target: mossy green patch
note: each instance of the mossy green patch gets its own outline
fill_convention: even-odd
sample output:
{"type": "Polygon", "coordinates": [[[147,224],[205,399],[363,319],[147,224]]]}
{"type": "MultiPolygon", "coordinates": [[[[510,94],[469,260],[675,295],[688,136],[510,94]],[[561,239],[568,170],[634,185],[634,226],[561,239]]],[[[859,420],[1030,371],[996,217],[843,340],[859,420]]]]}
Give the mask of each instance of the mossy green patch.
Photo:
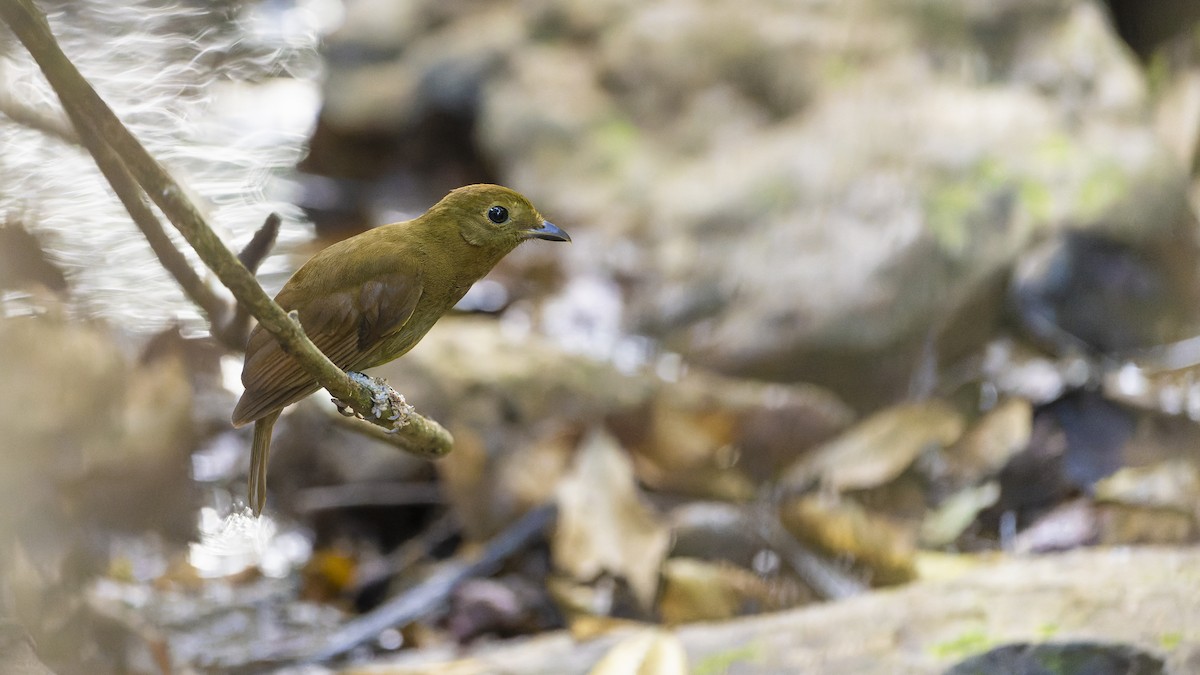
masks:
{"type": "Polygon", "coordinates": [[[594,154],[605,169],[622,165],[625,161],[635,150],[641,141],[640,136],[641,132],[631,120],[620,116],[614,116],[596,125],[590,132],[590,139],[599,151],[594,154]]]}
{"type": "Polygon", "coordinates": [[[972,173],[980,185],[988,188],[997,189],[1007,184],[1010,180],[1010,173],[1003,163],[994,158],[986,157],[977,162],[972,173]]]}
{"type": "Polygon", "coordinates": [[[1183,642],[1183,634],[1179,632],[1170,632],[1164,634],[1159,637],[1159,646],[1165,650],[1174,650],[1183,642]]]}
{"type": "Polygon", "coordinates": [[[927,221],[931,232],[942,250],[952,255],[962,254],[966,247],[971,217],[980,212],[989,199],[1004,189],[1011,181],[1010,173],[1000,161],[990,157],[979,160],[963,178],[945,183],[932,190],[926,202],[927,221]]]}
{"type": "Polygon", "coordinates": [[[1053,623],[1045,623],[1038,627],[1037,630],[1038,637],[1044,640],[1052,638],[1060,631],[1060,625],[1053,623]]]}
{"type": "Polygon", "coordinates": [[[1155,97],[1162,94],[1171,79],[1171,70],[1170,63],[1165,53],[1159,51],[1152,54],[1146,65],[1145,74],[1149,93],[1155,97]]]}
{"type": "MultiPolygon", "coordinates": [[[[971,220],[990,216],[985,210],[991,205],[1004,204],[996,199],[1015,197],[1014,213],[996,209],[995,217],[1009,216],[1015,219],[1010,225],[1021,230],[1010,233],[1018,241],[1022,240],[1031,226],[1035,228],[1050,221],[1054,212],[1054,199],[1048,186],[1034,178],[1017,175],[1001,160],[988,156],[977,162],[968,173],[960,178],[936,186],[928,192],[925,203],[927,224],[940,248],[948,254],[957,256],[964,253],[970,241],[970,228],[978,224],[971,220]]],[[[1063,162],[1070,151],[1068,146],[1055,139],[1050,139],[1039,150],[1048,156],[1063,162]]],[[[1097,190],[1107,188],[1098,184],[1097,190]]]]}
{"type": "Polygon", "coordinates": [[[640,130],[631,120],[622,116],[612,116],[600,123],[592,132],[597,143],[602,147],[611,152],[622,154],[628,149],[634,147],[639,142],[640,130]]]}
{"type": "Polygon", "coordinates": [[[961,46],[970,44],[971,37],[969,33],[966,14],[959,3],[951,3],[938,0],[917,0],[907,9],[918,30],[922,41],[932,46],[961,46]]]}
{"type": "Polygon", "coordinates": [[[930,230],[941,249],[949,254],[960,254],[965,248],[967,240],[967,221],[970,215],[975,212],[981,201],[980,189],[970,181],[958,181],[940,186],[929,194],[926,205],[927,223],[930,230]]]}
{"type": "Polygon", "coordinates": [[[954,639],[932,646],[930,650],[932,655],[940,659],[955,658],[961,658],[985,651],[993,646],[993,642],[982,629],[975,629],[963,633],[954,639]]]}
{"type": "Polygon", "coordinates": [[[739,648],[718,652],[700,660],[692,671],[693,675],[720,675],[727,672],[733,664],[745,662],[760,662],[763,656],[762,645],[758,644],[751,644],[739,648]]]}
{"type": "Polygon", "coordinates": [[[1052,168],[1060,168],[1068,165],[1077,153],[1077,149],[1070,137],[1064,134],[1056,133],[1047,136],[1037,143],[1034,149],[1034,158],[1037,163],[1052,168]]]}
{"type": "Polygon", "coordinates": [[[1124,171],[1114,164],[1105,164],[1100,166],[1085,178],[1078,195],[1078,214],[1086,220],[1093,220],[1103,217],[1114,205],[1127,197],[1129,186],[1129,181],[1124,171]]]}
{"type": "Polygon", "coordinates": [[[795,183],[790,177],[782,176],[771,176],[754,185],[751,192],[756,215],[782,212],[796,206],[798,200],[795,183]]]}
{"type": "Polygon", "coordinates": [[[1036,180],[1023,180],[1018,187],[1018,200],[1021,206],[1034,223],[1045,223],[1051,219],[1053,210],[1053,201],[1049,188],[1036,180]]]}
{"type": "Polygon", "coordinates": [[[822,60],[820,72],[823,81],[831,86],[843,85],[855,79],[861,72],[860,66],[854,61],[843,55],[833,55],[822,60]]]}

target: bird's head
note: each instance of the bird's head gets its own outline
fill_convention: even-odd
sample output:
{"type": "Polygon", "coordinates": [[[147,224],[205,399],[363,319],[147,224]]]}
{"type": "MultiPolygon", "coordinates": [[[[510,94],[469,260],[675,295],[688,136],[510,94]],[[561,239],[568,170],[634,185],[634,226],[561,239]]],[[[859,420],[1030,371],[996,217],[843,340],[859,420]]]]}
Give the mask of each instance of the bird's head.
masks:
{"type": "Polygon", "coordinates": [[[508,188],[487,184],[477,184],[454,189],[429,212],[449,215],[458,226],[458,233],[467,244],[504,255],[523,241],[531,239],[541,239],[553,241],[571,241],[564,231],[544,219],[524,196],[508,188]]]}

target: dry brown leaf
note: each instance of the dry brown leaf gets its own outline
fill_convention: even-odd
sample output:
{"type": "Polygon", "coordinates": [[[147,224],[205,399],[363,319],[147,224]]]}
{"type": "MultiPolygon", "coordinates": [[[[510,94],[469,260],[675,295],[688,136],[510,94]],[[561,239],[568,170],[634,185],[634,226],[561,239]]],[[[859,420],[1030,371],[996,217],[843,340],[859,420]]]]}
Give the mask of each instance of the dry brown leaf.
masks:
{"type": "Polygon", "coordinates": [[[970,485],[992,476],[999,472],[1009,459],[1028,445],[1032,431],[1033,413],[1031,404],[1026,399],[1012,398],[998,405],[980,418],[946,454],[947,469],[956,485],[970,485]]]}
{"type": "Polygon", "coordinates": [[[737,615],[741,601],[732,581],[726,577],[740,570],[734,566],[687,558],[673,558],[665,563],[663,577],[663,591],[659,600],[659,609],[663,622],[669,625],[699,621],[712,621],[729,619],[737,615]]]}
{"type": "Polygon", "coordinates": [[[1191,461],[1175,460],[1142,467],[1129,467],[1121,469],[1110,476],[1097,482],[1094,488],[1094,494],[1097,500],[1150,507],[1159,507],[1191,513],[1200,510],[1200,471],[1191,461]]]}
{"type": "Polygon", "coordinates": [[[680,470],[665,469],[643,458],[637,458],[637,474],[648,487],[656,491],[666,492],[698,498],[730,502],[749,502],[755,494],[756,487],[744,473],[733,467],[703,467],[680,470]]]}
{"type": "Polygon", "coordinates": [[[755,488],[743,471],[734,465],[737,459],[738,416],[733,409],[720,407],[721,402],[713,398],[697,401],[686,395],[681,398],[673,391],[657,397],[650,409],[649,437],[645,441],[630,449],[635,458],[635,468],[639,478],[654,489],[714,499],[733,501],[747,500],[753,496],[755,488]]]}
{"type": "Polygon", "coordinates": [[[781,484],[793,487],[805,487],[816,480],[834,491],[874,488],[895,479],[920,455],[931,447],[944,447],[956,441],[963,432],[964,421],[961,415],[946,403],[935,400],[895,406],[875,414],[801,459],[785,472],[781,484]]]}
{"type": "Polygon", "coordinates": [[[547,590],[566,620],[568,629],[575,639],[581,641],[590,640],[613,631],[633,627],[644,627],[646,623],[622,618],[611,617],[614,603],[614,584],[607,578],[603,581],[611,583],[583,583],[560,576],[549,576],[546,581],[547,590]]]}
{"type": "Polygon", "coordinates": [[[1005,554],[995,551],[967,554],[963,553],[952,553],[922,550],[917,552],[915,561],[918,577],[922,582],[937,581],[948,581],[958,579],[987,564],[993,564],[1005,554]]]}
{"type": "Polygon", "coordinates": [[[684,675],[688,674],[686,654],[680,640],[673,634],[658,630],[650,630],[632,636],[620,642],[607,652],[603,658],[589,671],[589,675],[684,675]]]}
{"type": "Polygon", "coordinates": [[[909,534],[885,518],[869,511],[849,500],[813,495],[792,500],[782,508],[781,520],[793,534],[831,555],[848,555],[870,570],[873,581],[884,584],[904,582],[915,577],[915,547],[909,534]]]}
{"type": "Polygon", "coordinates": [[[584,439],[572,470],[559,484],[557,492],[559,518],[552,544],[552,553],[556,567],[579,580],[591,580],[606,572],[625,579],[643,608],[649,608],[655,595],[660,567],[669,544],[669,532],[656,513],[642,501],[636,485],[631,460],[609,433],[597,429],[584,439]]]}
{"type": "Polygon", "coordinates": [[[670,558],[664,565],[663,578],[663,589],[658,602],[659,613],[664,623],[670,625],[701,621],[716,621],[729,619],[755,609],[762,611],[773,611],[793,604],[798,598],[799,592],[787,593],[787,584],[779,579],[768,579],[748,569],[723,561],[715,562],[691,558],[670,558]]]}
{"type": "Polygon", "coordinates": [[[951,495],[942,501],[937,508],[927,511],[921,524],[919,534],[922,545],[933,548],[946,546],[954,542],[977,518],[980,512],[996,503],[1000,496],[1000,487],[998,481],[990,481],[978,486],[965,488],[951,495]]]}
{"type": "Polygon", "coordinates": [[[1200,532],[1194,514],[1169,508],[1110,502],[1096,505],[1100,530],[1097,543],[1110,546],[1149,545],[1181,545],[1194,544],[1200,532]]]}
{"type": "Polygon", "coordinates": [[[575,438],[568,438],[565,433],[544,435],[527,444],[514,449],[512,455],[495,469],[499,475],[497,482],[503,494],[512,499],[522,512],[553,500],[555,490],[562,476],[568,471],[575,438]]]}

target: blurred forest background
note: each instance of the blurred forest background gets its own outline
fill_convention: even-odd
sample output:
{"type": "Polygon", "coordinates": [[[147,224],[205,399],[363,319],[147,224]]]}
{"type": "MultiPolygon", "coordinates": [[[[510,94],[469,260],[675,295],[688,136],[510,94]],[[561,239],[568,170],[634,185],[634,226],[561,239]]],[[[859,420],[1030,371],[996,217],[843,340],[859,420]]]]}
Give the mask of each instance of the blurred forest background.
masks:
{"type": "MultiPolygon", "coordinates": [[[[130,129],[188,190],[232,249],[242,249],[271,212],[284,224],[258,278],[272,294],[319,247],[379,224],[412,218],[458,185],[495,181],[525,193],[574,243],[518,249],[407,356],[375,371],[456,437],[452,455],[431,464],[355,431],[320,394],[288,410],[278,424],[264,518],[243,515],[250,430],[229,427],[242,362],[158,261],[76,138],[58,100],[20,41],[0,27],[0,673],[350,672],[391,673],[1007,673],[1051,659],[1080,674],[1200,671],[1200,340],[1200,5],[1190,0],[409,0],[36,0],[65,52],[130,129]]],[[[199,259],[174,231],[171,237],[198,271],[199,259]]]]}

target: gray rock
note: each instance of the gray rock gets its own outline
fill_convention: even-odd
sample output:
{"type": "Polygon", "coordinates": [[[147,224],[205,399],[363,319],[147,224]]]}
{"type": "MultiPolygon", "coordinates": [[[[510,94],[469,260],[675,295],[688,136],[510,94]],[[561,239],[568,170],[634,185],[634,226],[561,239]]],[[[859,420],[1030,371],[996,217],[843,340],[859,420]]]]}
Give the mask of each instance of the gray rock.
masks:
{"type": "Polygon", "coordinates": [[[387,103],[372,109],[397,117],[440,97],[476,103],[475,132],[480,150],[502,180],[522,190],[577,238],[567,255],[568,269],[618,276],[626,290],[626,329],[665,341],[693,362],[728,373],[785,381],[810,380],[832,386],[857,405],[874,405],[902,393],[932,339],[939,357],[978,348],[984,327],[1001,315],[1005,276],[1019,254],[1042,239],[1067,229],[1093,231],[1133,246],[1168,241],[1194,259],[1186,213],[1184,170],[1150,128],[1145,81],[1096,1],[1048,0],[1018,3],[906,3],[755,0],[569,3],[491,4],[454,3],[440,14],[431,0],[406,15],[439,15],[444,23],[410,20],[412,41],[393,65],[404,72],[390,81],[387,103]]]}

